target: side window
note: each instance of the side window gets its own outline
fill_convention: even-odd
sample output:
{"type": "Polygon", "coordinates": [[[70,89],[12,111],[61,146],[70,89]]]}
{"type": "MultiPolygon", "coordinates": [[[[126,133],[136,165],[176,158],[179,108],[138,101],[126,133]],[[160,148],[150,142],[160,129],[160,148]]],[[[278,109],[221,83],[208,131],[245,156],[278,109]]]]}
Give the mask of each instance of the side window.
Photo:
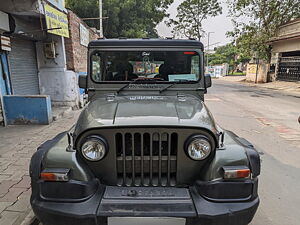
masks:
{"type": "Polygon", "coordinates": [[[97,55],[93,55],[92,58],[92,76],[93,80],[100,81],[101,79],[101,57],[97,55]]]}
{"type": "Polygon", "coordinates": [[[199,78],[200,74],[200,65],[199,67],[200,63],[200,59],[199,55],[194,55],[196,56],[192,56],[191,61],[191,73],[194,74],[199,78]]]}

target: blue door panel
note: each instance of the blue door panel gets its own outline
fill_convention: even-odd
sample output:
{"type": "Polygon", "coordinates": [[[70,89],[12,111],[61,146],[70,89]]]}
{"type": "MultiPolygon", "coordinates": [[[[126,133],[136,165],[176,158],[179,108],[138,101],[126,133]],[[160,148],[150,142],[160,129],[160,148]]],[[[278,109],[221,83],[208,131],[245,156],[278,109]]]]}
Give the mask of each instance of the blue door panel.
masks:
{"type": "Polygon", "coordinates": [[[9,74],[8,65],[7,56],[4,52],[0,53],[0,89],[2,96],[5,95],[11,95],[10,79],[9,74]]]}

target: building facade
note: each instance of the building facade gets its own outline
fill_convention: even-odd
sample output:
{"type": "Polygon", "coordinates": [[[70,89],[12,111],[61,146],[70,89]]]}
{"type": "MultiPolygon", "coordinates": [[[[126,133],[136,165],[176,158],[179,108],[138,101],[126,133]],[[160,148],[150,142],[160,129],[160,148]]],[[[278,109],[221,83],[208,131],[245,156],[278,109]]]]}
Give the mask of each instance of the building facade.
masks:
{"type": "Polygon", "coordinates": [[[79,73],[86,73],[87,69],[87,45],[89,41],[98,37],[96,32],[90,28],[79,18],[72,12],[65,9],[64,4],[64,0],[50,0],[46,1],[38,0],[27,1],[19,0],[9,0],[0,5],[0,32],[2,43],[8,44],[9,48],[1,48],[0,52],[1,56],[0,87],[1,88],[0,121],[9,123],[7,124],[24,123],[39,123],[39,121],[48,121],[40,118],[43,113],[35,110],[35,100],[39,104],[43,103],[40,108],[46,107],[45,114],[49,121],[45,123],[51,122],[51,117],[48,112],[51,114],[51,107],[67,106],[74,107],[78,107],[80,99],[80,94],[77,82],[79,73]],[[6,110],[13,107],[16,101],[16,96],[18,104],[24,99],[24,103],[30,101],[30,105],[22,103],[22,108],[17,118],[6,110]],[[29,119],[26,112],[32,112],[29,119]]]}
{"type": "Polygon", "coordinates": [[[281,26],[278,31],[276,36],[270,40],[269,44],[272,48],[272,56],[270,64],[270,81],[276,80],[293,81],[300,81],[300,18],[299,18],[281,26]]]}
{"type": "Polygon", "coordinates": [[[88,27],[76,14],[69,10],[68,9],[68,14],[70,34],[70,38],[66,39],[65,40],[66,51],[67,65],[67,69],[74,71],[81,74],[87,72],[87,54],[88,50],[87,48],[90,40],[95,40],[99,38],[99,36],[95,29],[88,27]]]}

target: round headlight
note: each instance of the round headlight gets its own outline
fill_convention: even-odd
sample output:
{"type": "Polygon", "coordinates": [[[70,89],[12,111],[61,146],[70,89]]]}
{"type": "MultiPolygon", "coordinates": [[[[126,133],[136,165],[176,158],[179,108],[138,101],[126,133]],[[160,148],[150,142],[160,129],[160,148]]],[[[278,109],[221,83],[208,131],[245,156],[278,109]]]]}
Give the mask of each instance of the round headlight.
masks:
{"type": "Polygon", "coordinates": [[[194,160],[203,160],[207,158],[210,154],[212,150],[212,147],[208,139],[204,136],[196,136],[192,138],[191,139],[187,146],[187,152],[190,158],[194,160]]]}
{"type": "Polygon", "coordinates": [[[87,160],[92,161],[98,161],[102,159],[103,159],[106,154],[107,150],[107,146],[105,142],[99,137],[94,137],[96,136],[88,138],[87,138],[85,142],[82,144],[81,149],[82,154],[87,160]]]}

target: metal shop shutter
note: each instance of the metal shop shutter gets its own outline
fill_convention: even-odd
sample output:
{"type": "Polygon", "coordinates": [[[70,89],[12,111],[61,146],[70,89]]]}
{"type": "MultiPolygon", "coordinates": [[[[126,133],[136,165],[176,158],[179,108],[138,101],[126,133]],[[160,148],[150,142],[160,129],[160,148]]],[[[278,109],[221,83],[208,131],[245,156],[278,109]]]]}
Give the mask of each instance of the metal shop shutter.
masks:
{"type": "Polygon", "coordinates": [[[39,94],[39,84],[36,53],[35,43],[32,41],[17,39],[12,39],[11,43],[12,49],[9,55],[10,67],[11,75],[11,79],[13,94],[18,95],[35,95],[39,94]]]}

